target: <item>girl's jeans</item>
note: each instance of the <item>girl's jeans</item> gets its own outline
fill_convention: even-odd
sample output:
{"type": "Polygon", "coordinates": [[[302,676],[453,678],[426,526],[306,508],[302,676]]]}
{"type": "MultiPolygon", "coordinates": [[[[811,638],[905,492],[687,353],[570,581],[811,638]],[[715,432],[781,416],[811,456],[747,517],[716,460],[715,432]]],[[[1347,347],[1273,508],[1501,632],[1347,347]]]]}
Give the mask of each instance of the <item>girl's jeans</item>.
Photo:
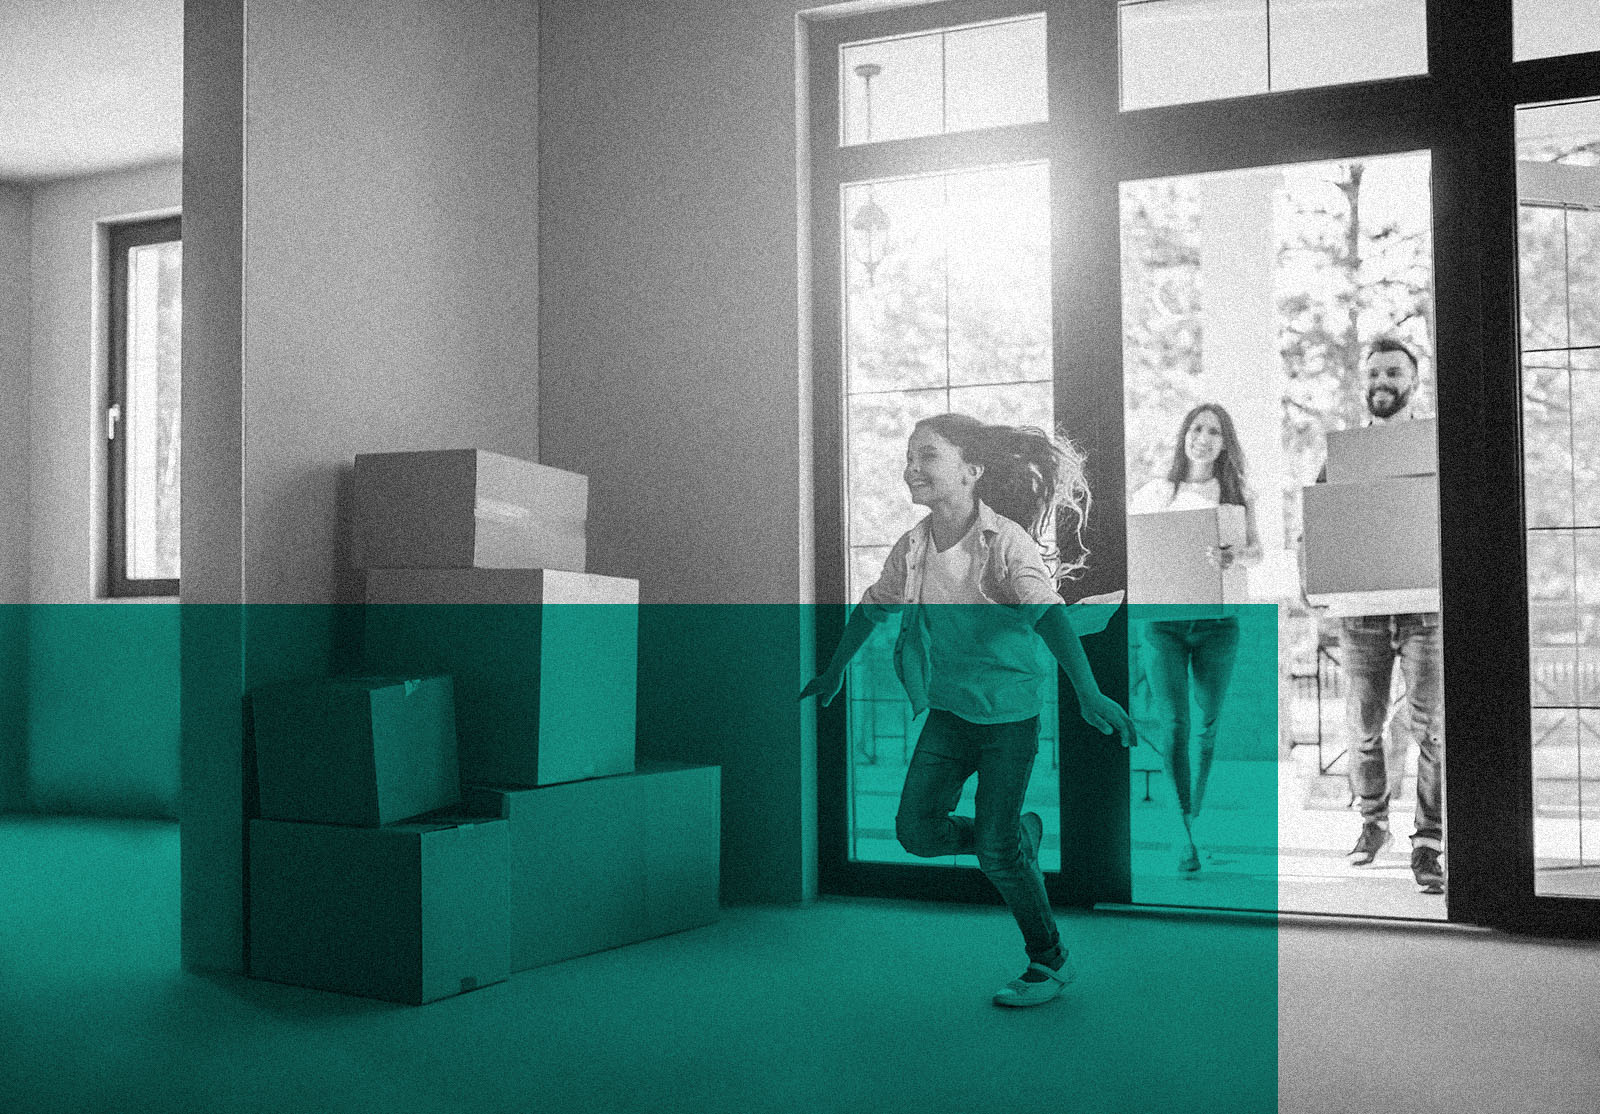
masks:
{"type": "Polygon", "coordinates": [[[896,820],[899,843],[914,856],[930,857],[975,853],[983,871],[1002,896],[1021,929],[1029,960],[1057,967],[1063,953],[1038,862],[1025,860],[1019,817],[1039,742],[1039,718],[999,724],[975,724],[941,709],[930,710],[909,766],[896,820]],[[966,781],[975,771],[978,777],[973,818],[952,815],[966,781]]]}
{"type": "Polygon", "coordinates": [[[1149,683],[1152,716],[1168,730],[1164,750],[1181,811],[1187,816],[1199,815],[1215,752],[1217,727],[1235,660],[1240,634],[1238,619],[1226,617],[1188,621],[1160,621],[1147,623],[1144,642],[1144,667],[1149,683]],[[1193,678],[1193,698],[1201,716],[1195,741],[1198,753],[1192,791],[1189,758],[1190,733],[1191,673],[1193,678]]]}

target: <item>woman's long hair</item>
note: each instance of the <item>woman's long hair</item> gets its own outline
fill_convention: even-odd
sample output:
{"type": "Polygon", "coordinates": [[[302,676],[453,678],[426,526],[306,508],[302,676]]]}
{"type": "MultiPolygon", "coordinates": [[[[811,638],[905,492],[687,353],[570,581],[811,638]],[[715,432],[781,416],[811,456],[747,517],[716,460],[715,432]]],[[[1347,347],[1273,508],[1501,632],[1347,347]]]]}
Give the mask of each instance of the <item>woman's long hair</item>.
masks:
{"type": "Polygon", "coordinates": [[[1200,403],[1187,412],[1178,428],[1172,459],[1167,475],[1174,498],[1181,483],[1189,478],[1189,460],[1186,449],[1186,437],[1191,425],[1200,414],[1209,411],[1217,417],[1223,435],[1223,447],[1214,464],[1214,474],[1219,483],[1219,503],[1226,505],[1246,505],[1245,460],[1232,417],[1219,403],[1200,403]]]}
{"type": "Polygon", "coordinates": [[[930,430],[957,447],[966,462],[982,465],[983,472],[975,487],[975,495],[994,510],[1022,526],[1040,546],[1048,569],[1057,582],[1074,577],[1085,568],[1088,551],[1081,535],[1092,502],[1084,471],[1084,455],[1063,435],[1053,436],[1038,427],[987,424],[964,414],[949,413],[922,419],[914,428],[930,430]],[[1061,543],[1060,511],[1066,510],[1076,555],[1069,563],[1062,558],[1061,543]]]}

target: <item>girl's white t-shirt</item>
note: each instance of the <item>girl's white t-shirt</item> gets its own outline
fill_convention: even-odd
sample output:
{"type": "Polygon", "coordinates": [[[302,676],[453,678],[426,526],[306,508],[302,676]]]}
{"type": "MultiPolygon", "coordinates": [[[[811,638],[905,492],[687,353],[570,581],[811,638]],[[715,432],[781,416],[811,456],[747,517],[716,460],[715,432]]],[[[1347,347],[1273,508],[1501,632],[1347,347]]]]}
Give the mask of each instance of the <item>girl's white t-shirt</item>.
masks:
{"type": "Polygon", "coordinates": [[[1200,482],[1185,481],[1179,484],[1174,494],[1172,482],[1164,478],[1150,481],[1135,492],[1128,509],[1128,514],[1145,514],[1173,510],[1207,509],[1220,506],[1220,481],[1214,477],[1209,480],[1200,482]]]}

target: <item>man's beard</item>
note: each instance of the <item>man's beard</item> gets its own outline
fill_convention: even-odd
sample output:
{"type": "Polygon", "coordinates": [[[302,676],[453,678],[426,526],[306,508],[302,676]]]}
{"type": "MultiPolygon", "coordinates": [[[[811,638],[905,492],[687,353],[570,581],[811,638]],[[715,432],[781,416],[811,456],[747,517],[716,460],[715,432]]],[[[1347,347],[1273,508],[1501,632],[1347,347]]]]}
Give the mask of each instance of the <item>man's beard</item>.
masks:
{"type": "Polygon", "coordinates": [[[1413,392],[1409,389],[1402,391],[1382,385],[1378,385],[1368,389],[1366,396],[1367,407],[1372,415],[1380,419],[1390,418],[1405,408],[1413,392]]]}

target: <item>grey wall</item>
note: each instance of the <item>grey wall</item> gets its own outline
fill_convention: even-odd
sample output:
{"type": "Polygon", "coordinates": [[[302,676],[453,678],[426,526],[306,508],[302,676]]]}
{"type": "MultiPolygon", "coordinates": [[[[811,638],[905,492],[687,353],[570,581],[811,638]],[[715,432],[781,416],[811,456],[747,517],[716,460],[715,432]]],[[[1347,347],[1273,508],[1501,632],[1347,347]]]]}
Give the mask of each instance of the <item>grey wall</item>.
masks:
{"type": "Polygon", "coordinates": [[[794,699],[809,667],[809,566],[802,562],[811,511],[801,492],[809,461],[801,452],[805,397],[800,365],[796,160],[795,5],[775,0],[708,0],[598,4],[588,0],[546,0],[542,5],[541,184],[541,438],[545,461],[591,477],[591,560],[594,571],[639,577],[646,607],[641,638],[640,751],[723,765],[724,895],[732,900],[801,900],[815,891],[814,714],[794,699]]]}
{"type": "Polygon", "coordinates": [[[516,0],[402,0],[382,5],[346,0],[312,6],[283,0],[191,1],[186,8],[186,248],[208,253],[198,328],[194,300],[186,298],[185,418],[201,415],[215,427],[184,445],[184,599],[250,605],[242,617],[226,607],[184,615],[184,942],[186,963],[237,969],[242,961],[240,821],[248,805],[248,755],[240,713],[242,692],[272,679],[323,674],[335,665],[342,603],[359,599],[342,515],[352,457],[366,451],[476,446],[532,458],[538,455],[537,183],[538,63],[536,5],[516,0]]]}
{"type": "Polygon", "coordinates": [[[105,440],[100,434],[107,387],[104,307],[100,297],[108,267],[99,221],[177,211],[181,203],[181,166],[169,164],[146,169],[67,180],[34,188],[32,211],[31,499],[31,603],[92,603],[104,581],[105,440]]]}
{"type": "Polygon", "coordinates": [[[0,184],[0,812],[20,808],[25,798],[25,607],[28,596],[28,490],[29,346],[31,238],[29,197],[23,188],[0,184]]]}
{"type": "Polygon", "coordinates": [[[29,486],[30,605],[27,617],[27,793],[29,809],[42,812],[160,817],[177,815],[179,747],[177,615],[173,609],[101,600],[105,576],[106,445],[102,423],[108,388],[106,293],[109,267],[102,222],[177,211],[181,203],[181,167],[166,165],[44,184],[31,189],[32,226],[29,486]]]}
{"type": "Polygon", "coordinates": [[[246,8],[247,178],[245,215],[244,570],[248,602],[320,603],[355,599],[339,517],[341,477],[358,452],[475,446],[533,458],[538,454],[537,21],[535,5],[515,0],[341,0],[312,6],[288,0],[253,0],[246,8]]]}

